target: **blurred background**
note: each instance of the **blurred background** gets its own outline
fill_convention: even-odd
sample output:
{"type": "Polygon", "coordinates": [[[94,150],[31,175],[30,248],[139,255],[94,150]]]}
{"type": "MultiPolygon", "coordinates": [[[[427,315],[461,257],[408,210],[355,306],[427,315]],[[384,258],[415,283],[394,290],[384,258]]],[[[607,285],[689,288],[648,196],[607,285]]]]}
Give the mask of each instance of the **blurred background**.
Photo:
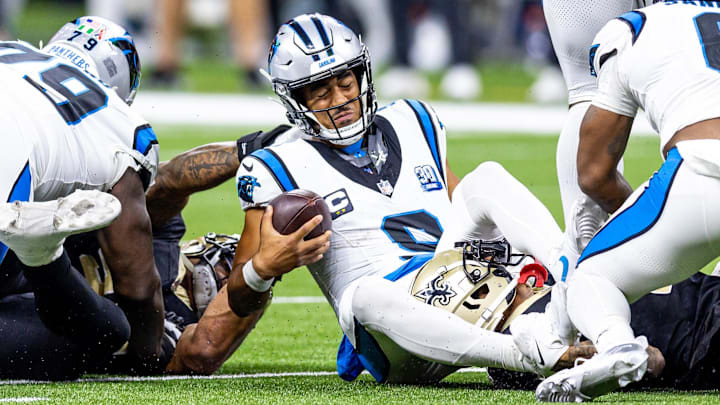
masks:
{"type": "Polygon", "coordinates": [[[123,0],[0,0],[0,39],[21,39],[34,44],[47,40],[65,22],[79,15],[96,15],[108,18],[127,27],[136,40],[143,67],[142,89],[147,89],[215,93],[270,93],[267,83],[257,70],[265,65],[272,36],[279,25],[297,14],[318,11],[335,16],[361,34],[371,53],[376,87],[382,100],[406,97],[429,99],[512,102],[564,103],[566,99],[565,85],[556,63],[545,24],[540,0],[123,0]]]}

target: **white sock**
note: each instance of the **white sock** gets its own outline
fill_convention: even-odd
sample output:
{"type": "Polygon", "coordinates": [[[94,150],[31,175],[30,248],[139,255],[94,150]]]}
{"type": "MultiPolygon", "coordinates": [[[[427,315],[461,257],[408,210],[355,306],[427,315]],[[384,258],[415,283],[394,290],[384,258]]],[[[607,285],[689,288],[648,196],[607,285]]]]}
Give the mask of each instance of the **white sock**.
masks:
{"type": "Polygon", "coordinates": [[[580,127],[585,114],[591,103],[589,102],[582,102],[572,106],[569,110],[561,132],[558,141],[556,153],[556,166],[565,224],[566,230],[571,221],[572,209],[573,204],[577,198],[583,194],[578,185],[577,168],[577,162],[576,164],[580,127]]]}
{"type": "MultiPolygon", "coordinates": [[[[589,102],[581,102],[574,105],[569,109],[568,114],[558,140],[556,155],[556,166],[564,217],[566,232],[571,223],[573,214],[573,204],[584,195],[578,184],[577,165],[577,155],[579,140],[580,127],[586,112],[591,103],[589,102]]],[[[623,161],[621,160],[618,165],[618,169],[622,174],[623,170],[623,161]]]]}
{"type": "Polygon", "coordinates": [[[568,284],[567,295],[567,308],[570,319],[580,332],[594,343],[599,352],[604,352],[615,346],[634,342],[635,337],[630,325],[630,307],[624,294],[611,282],[603,277],[580,271],[574,274],[568,284]]]}

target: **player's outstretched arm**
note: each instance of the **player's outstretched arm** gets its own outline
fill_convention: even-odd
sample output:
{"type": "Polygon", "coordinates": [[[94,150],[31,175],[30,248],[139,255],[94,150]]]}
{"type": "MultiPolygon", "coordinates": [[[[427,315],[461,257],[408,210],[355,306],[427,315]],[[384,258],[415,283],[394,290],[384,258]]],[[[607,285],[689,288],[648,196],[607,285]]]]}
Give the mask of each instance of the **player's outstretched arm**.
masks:
{"type": "Polygon", "coordinates": [[[631,193],[632,189],[627,181],[617,169],[618,164],[624,153],[634,118],[611,112],[592,105],[587,112],[581,126],[577,159],[578,181],[581,189],[607,212],[611,213],[618,209],[631,193]]]}
{"type": "Polygon", "coordinates": [[[266,212],[260,208],[247,210],[244,228],[237,248],[229,284],[222,288],[210,304],[198,323],[187,328],[178,341],[174,355],[166,370],[169,373],[187,373],[210,374],[218,370],[225,361],[240,345],[262,315],[271,295],[269,286],[266,291],[256,291],[247,284],[243,275],[243,266],[251,259],[260,261],[260,269],[258,275],[269,275],[268,280],[288,272],[294,268],[319,260],[329,245],[329,232],[309,241],[303,241],[304,236],[319,224],[320,217],[313,218],[296,232],[287,236],[277,233],[272,227],[272,208],[268,208],[266,212]],[[270,224],[270,229],[261,230],[261,224],[270,224]],[[272,263],[268,266],[262,263],[269,258],[272,263]]]}
{"type": "Polygon", "coordinates": [[[236,315],[229,307],[228,300],[227,286],[224,286],[211,302],[197,324],[189,325],[184,331],[177,343],[174,354],[165,372],[172,374],[211,374],[217,371],[222,365],[242,343],[260,318],[270,295],[269,291],[256,296],[255,300],[261,303],[262,307],[242,317],[236,315]]]}
{"type": "Polygon", "coordinates": [[[147,208],[153,224],[158,225],[179,214],[187,204],[191,194],[213,188],[234,177],[239,165],[236,141],[230,141],[202,145],[182,153],[168,161],[160,163],[157,176],[154,185],[147,191],[147,208]]]}
{"type": "MultiPolygon", "coordinates": [[[[223,363],[237,348],[255,325],[270,297],[270,289],[264,292],[256,292],[245,286],[240,288],[238,294],[242,296],[243,305],[239,308],[240,317],[230,308],[228,296],[228,287],[226,284],[213,299],[197,324],[188,326],[177,343],[174,355],[166,369],[166,373],[177,374],[195,373],[200,374],[211,374],[218,370],[223,363]]],[[[242,265],[249,260],[257,250],[258,246],[260,222],[263,215],[263,209],[248,209],[245,218],[245,224],[235,254],[232,274],[242,271],[242,265]]]]}
{"type": "Polygon", "coordinates": [[[163,333],[164,311],[161,290],[161,280],[154,263],[151,226],[145,203],[145,194],[140,176],[129,168],[110,192],[122,202],[122,211],[119,217],[109,226],[98,231],[98,239],[109,268],[113,269],[113,278],[114,288],[119,304],[126,314],[131,327],[131,334],[128,348],[130,353],[136,355],[150,373],[160,365],[162,355],[161,342],[163,333]]]}

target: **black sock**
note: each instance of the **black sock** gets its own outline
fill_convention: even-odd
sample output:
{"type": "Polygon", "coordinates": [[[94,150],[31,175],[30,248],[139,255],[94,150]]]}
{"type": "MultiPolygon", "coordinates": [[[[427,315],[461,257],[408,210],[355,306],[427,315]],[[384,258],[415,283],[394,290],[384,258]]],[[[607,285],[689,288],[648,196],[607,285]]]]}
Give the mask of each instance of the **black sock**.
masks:
{"type": "Polygon", "coordinates": [[[36,310],[45,325],[55,333],[67,337],[80,344],[88,345],[90,349],[97,348],[103,350],[117,350],[128,340],[130,333],[130,326],[122,310],[113,302],[95,293],[79,271],[72,267],[67,253],[63,252],[61,257],[49,264],[38,267],[31,267],[21,264],[24,275],[29,281],[35,296],[36,310]]]}

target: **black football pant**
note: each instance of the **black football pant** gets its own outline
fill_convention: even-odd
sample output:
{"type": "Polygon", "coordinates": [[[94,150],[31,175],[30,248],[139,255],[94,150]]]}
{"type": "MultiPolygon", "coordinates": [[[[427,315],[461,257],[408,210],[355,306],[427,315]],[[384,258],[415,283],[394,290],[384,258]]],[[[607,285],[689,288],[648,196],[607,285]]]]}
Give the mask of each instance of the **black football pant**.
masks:
{"type": "Polygon", "coordinates": [[[33,268],[24,265],[9,251],[1,266],[14,266],[19,269],[27,280],[32,293],[9,295],[0,299],[0,379],[29,379],[56,380],[73,379],[90,370],[97,373],[100,366],[129,339],[130,327],[121,309],[113,302],[95,293],[77,270],[73,268],[66,253],[54,262],[44,266],[33,268]]]}

